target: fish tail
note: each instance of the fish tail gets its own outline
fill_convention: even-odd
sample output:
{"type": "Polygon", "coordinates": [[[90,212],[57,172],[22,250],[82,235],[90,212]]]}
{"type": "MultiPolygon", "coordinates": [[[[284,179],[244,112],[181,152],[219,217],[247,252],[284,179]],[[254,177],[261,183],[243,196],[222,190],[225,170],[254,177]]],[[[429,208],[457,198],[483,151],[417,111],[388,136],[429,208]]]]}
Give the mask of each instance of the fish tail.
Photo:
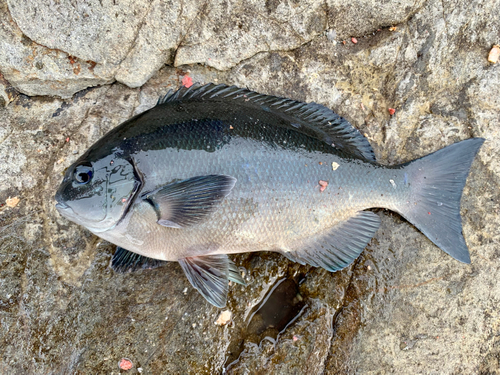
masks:
{"type": "Polygon", "coordinates": [[[470,263],[470,255],[462,233],[462,227],[460,211],[460,200],[473,159],[484,141],[484,138],[473,138],[456,143],[424,157],[410,162],[404,165],[411,188],[410,200],[402,207],[398,207],[398,212],[409,221],[431,240],[435,244],[452,257],[464,263],[470,263]]]}

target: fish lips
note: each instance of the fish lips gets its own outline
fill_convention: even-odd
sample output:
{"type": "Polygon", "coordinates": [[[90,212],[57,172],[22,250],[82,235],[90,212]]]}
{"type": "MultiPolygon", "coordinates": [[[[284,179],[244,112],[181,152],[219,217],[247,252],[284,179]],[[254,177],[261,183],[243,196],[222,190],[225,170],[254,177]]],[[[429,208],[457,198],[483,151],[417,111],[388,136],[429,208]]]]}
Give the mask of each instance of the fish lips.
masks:
{"type": "Polygon", "coordinates": [[[56,202],[55,206],[58,212],[63,216],[69,218],[75,217],[76,216],[72,208],[64,202],[63,198],[62,198],[60,190],[56,193],[55,198],[56,202]]]}
{"type": "Polygon", "coordinates": [[[71,208],[67,205],[66,204],[61,202],[57,202],[56,205],[55,204],[57,210],[61,212],[62,211],[69,209],[71,210],[71,208]]]}
{"type": "Polygon", "coordinates": [[[62,211],[69,209],[72,209],[65,203],[64,202],[62,196],[62,186],[61,186],[54,197],[56,201],[56,209],[61,212],[62,211]]]}

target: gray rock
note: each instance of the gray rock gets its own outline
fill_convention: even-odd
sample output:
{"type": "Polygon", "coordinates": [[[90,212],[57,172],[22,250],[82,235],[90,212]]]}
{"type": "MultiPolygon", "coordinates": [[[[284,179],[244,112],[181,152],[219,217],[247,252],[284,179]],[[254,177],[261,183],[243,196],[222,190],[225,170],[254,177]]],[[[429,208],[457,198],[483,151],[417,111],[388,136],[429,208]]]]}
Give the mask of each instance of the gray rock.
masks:
{"type": "MultiPolygon", "coordinates": [[[[113,81],[112,75],[101,74],[96,75],[94,70],[96,66],[95,62],[77,58],[60,49],[49,48],[34,41],[22,33],[11,16],[4,0],[0,0],[0,40],[2,40],[0,50],[0,71],[6,80],[19,91],[30,96],[40,95],[57,96],[65,98],[70,97],[76,92],[92,86],[109,83],[113,81]]],[[[30,19],[30,26],[40,29],[44,28],[43,24],[35,23],[30,19]]]]}
{"type": "Polygon", "coordinates": [[[27,95],[51,95],[65,98],[84,88],[109,83],[114,79],[131,87],[140,87],[164,64],[182,65],[199,63],[221,70],[227,70],[260,52],[290,50],[307,43],[330,27],[329,39],[368,35],[379,27],[404,22],[422,5],[412,2],[400,2],[384,6],[368,1],[360,1],[358,6],[345,7],[342,2],[331,2],[326,5],[322,2],[315,0],[305,2],[255,1],[240,3],[211,2],[205,3],[194,1],[183,3],[154,1],[149,3],[131,1],[126,4],[96,1],[74,6],[69,3],[34,3],[27,1],[8,1],[8,11],[2,0],[4,24],[3,37],[9,44],[8,51],[0,61],[0,69],[13,86],[27,95]],[[379,18],[370,17],[375,11],[379,14],[379,18]]]}
{"type": "Polygon", "coordinates": [[[85,4],[72,10],[70,4],[38,4],[30,10],[27,2],[9,3],[9,8],[0,0],[0,72],[0,192],[0,368],[2,373],[119,373],[117,362],[125,356],[135,364],[130,372],[195,374],[230,373],[494,373],[499,371],[500,340],[498,336],[500,209],[500,117],[500,65],[487,63],[488,50],[499,41],[499,25],[494,18],[500,3],[454,0],[445,7],[441,1],[392,4],[393,10],[369,2],[347,8],[328,2],[328,11],[320,4],[271,3],[184,5],[182,9],[161,3],[117,5],[96,3],[87,19],[69,18],[85,14],[85,4]],[[462,199],[463,229],[472,257],[471,265],[461,264],[446,255],[397,214],[377,209],[383,225],[356,263],[337,274],[289,262],[278,254],[257,253],[234,256],[235,263],[244,267],[248,287],[231,285],[228,308],[232,313],[231,323],[221,326],[214,324],[220,313],[193,290],[177,264],[125,275],[114,274],[108,266],[115,247],[56,214],[53,197],[65,168],[96,140],[126,119],[153,106],[160,95],[178,87],[187,75],[194,81],[238,84],[261,92],[325,104],[352,122],[372,142],[379,161],[390,165],[417,158],[462,139],[478,135],[487,138],[474,163],[462,199]],[[298,288],[306,306],[298,317],[273,340],[265,340],[248,329],[253,310],[279,280],[301,274],[307,276],[298,288]],[[116,18],[128,25],[119,44],[116,18]],[[17,196],[20,200],[14,208],[6,206],[6,199],[17,196]],[[173,67],[188,61],[201,64],[173,67]],[[139,10],[137,19],[131,21],[133,10],[139,10]],[[397,28],[391,32],[385,27],[396,24],[397,28]],[[118,18],[110,11],[119,7],[118,18]],[[356,45],[348,37],[357,36],[356,45]]]}
{"type": "Polygon", "coordinates": [[[200,63],[221,70],[226,70],[262,51],[283,50],[293,49],[307,42],[320,33],[326,30],[327,20],[324,3],[312,0],[293,3],[277,1],[250,1],[239,3],[229,3],[222,1],[210,2],[198,21],[195,28],[188,34],[177,52],[175,62],[177,66],[187,64],[200,63]]]}
{"type": "Polygon", "coordinates": [[[328,0],[328,22],[335,31],[340,39],[347,39],[350,37],[361,37],[371,35],[379,29],[397,25],[405,22],[417,12],[425,2],[421,0],[417,1],[410,1],[402,0],[383,2],[379,1],[359,0],[351,2],[347,5],[343,0],[328,0]]]}

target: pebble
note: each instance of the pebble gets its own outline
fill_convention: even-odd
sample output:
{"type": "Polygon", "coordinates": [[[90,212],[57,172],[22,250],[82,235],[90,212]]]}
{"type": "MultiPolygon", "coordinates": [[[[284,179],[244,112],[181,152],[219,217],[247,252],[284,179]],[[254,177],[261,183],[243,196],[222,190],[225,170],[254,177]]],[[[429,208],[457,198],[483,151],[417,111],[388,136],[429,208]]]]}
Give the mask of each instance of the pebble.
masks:
{"type": "Polygon", "coordinates": [[[227,310],[226,310],[222,312],[221,313],[215,323],[216,324],[222,326],[227,324],[231,319],[231,315],[232,315],[231,311],[227,310]]]}
{"type": "Polygon", "coordinates": [[[496,63],[498,62],[500,55],[500,45],[494,45],[490,51],[488,58],[488,61],[495,64],[496,63]]]}
{"type": "Polygon", "coordinates": [[[126,358],[122,358],[119,362],[118,365],[121,370],[123,370],[127,371],[131,369],[132,369],[133,365],[132,361],[130,359],[126,358]]]}

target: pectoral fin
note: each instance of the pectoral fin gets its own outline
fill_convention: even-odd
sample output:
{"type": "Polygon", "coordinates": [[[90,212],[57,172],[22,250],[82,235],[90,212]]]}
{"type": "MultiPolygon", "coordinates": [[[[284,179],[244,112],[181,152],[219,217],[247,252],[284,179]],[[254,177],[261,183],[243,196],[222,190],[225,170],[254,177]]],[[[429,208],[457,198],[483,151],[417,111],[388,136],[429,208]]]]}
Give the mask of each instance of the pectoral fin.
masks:
{"type": "Polygon", "coordinates": [[[230,280],[245,285],[245,283],[233,262],[225,255],[214,255],[194,257],[190,257],[179,259],[179,263],[184,271],[188,279],[196,290],[197,289],[208,302],[217,307],[221,308],[226,305],[228,289],[228,281],[230,280]]]}
{"type": "Polygon", "coordinates": [[[168,262],[160,260],[147,257],[143,256],[120,247],[117,247],[115,252],[112,258],[111,264],[111,268],[116,272],[120,273],[124,273],[130,271],[135,271],[139,269],[151,269],[159,267],[168,262]]]}
{"type": "Polygon", "coordinates": [[[380,225],[380,219],[375,213],[368,211],[360,211],[354,216],[338,224],[332,228],[307,240],[299,250],[285,251],[281,253],[291,260],[303,264],[308,264],[317,267],[321,267],[331,272],[335,272],[344,268],[350,264],[359,256],[375,233],[380,225]]]}
{"type": "Polygon", "coordinates": [[[143,194],[141,198],[152,204],[156,211],[158,216],[158,224],[166,227],[175,228],[180,228],[198,223],[212,213],[220,203],[230,192],[236,183],[236,179],[230,176],[222,175],[208,175],[204,176],[200,176],[177,182],[161,187],[151,192],[143,194]]]}

